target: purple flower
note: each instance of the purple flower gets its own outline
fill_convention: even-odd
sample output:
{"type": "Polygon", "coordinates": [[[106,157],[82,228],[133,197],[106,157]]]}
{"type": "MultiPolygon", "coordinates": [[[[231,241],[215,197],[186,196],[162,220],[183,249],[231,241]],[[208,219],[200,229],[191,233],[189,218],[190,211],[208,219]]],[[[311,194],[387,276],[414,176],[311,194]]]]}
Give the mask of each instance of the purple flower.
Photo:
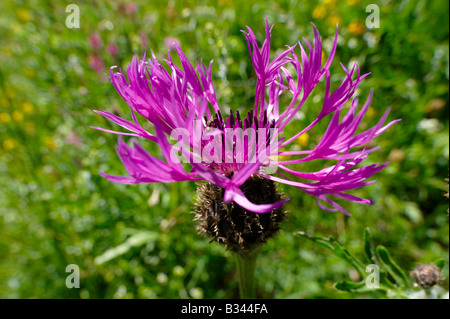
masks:
{"type": "Polygon", "coordinates": [[[142,48],[147,49],[149,46],[149,39],[147,33],[144,31],[142,31],[139,33],[139,37],[142,48]]]}
{"type": "Polygon", "coordinates": [[[137,4],[133,2],[128,2],[124,4],[122,4],[118,7],[120,8],[122,12],[130,14],[133,14],[137,12],[138,8],[137,4]]]}
{"type": "Polygon", "coordinates": [[[104,72],[104,65],[103,60],[100,56],[96,54],[93,54],[88,56],[88,63],[91,68],[91,69],[100,74],[104,72]]]}
{"type": "Polygon", "coordinates": [[[117,45],[113,44],[108,44],[107,48],[107,52],[112,56],[116,56],[118,52],[118,48],[117,45]]]}
{"type": "Polygon", "coordinates": [[[335,90],[331,92],[329,68],[334,57],[337,43],[337,28],[332,48],[327,60],[322,67],[322,47],[320,35],[314,25],[314,41],[312,45],[305,39],[307,50],[298,42],[300,54],[296,53],[296,46],[289,47],[271,60],[270,55],[271,30],[266,19],[264,43],[260,47],[252,30],[244,31],[257,79],[254,106],[247,116],[231,111],[228,117],[223,116],[218,104],[212,79],[212,61],[207,68],[202,62],[192,65],[177,43],[173,44],[181,62],[181,68],[173,62],[169,53],[165,67],[158,62],[154,55],[148,60],[135,57],[127,68],[128,81],[121,70],[111,69],[109,79],[131,109],[132,121],[128,121],[104,110],[95,111],[130,132],[117,132],[95,127],[108,132],[145,138],[157,144],[161,148],[164,160],[150,154],[134,140],[132,148],[119,138],[117,150],[129,176],[114,176],[101,172],[103,176],[114,182],[129,184],[205,180],[224,189],[224,203],[234,203],[249,211],[259,213],[269,212],[283,205],[285,200],[273,203],[259,204],[252,203],[244,194],[240,187],[252,176],[258,175],[269,180],[294,186],[302,191],[315,197],[319,206],[328,211],[339,211],[350,214],[331,198],[335,197],[369,205],[371,200],[359,198],[346,192],[353,189],[369,185],[375,182],[366,180],[385,167],[388,163],[358,166],[375,148],[365,148],[368,142],[399,120],[384,125],[389,109],[375,126],[357,134],[356,131],[371,102],[372,92],[360,110],[354,94],[359,84],[367,75],[360,75],[359,68],[356,64],[351,70],[343,69],[345,76],[342,82],[335,90]],[[318,83],[325,76],[326,91],[322,108],[318,110],[316,119],[290,138],[282,137],[285,128],[302,107],[318,83]],[[313,150],[283,151],[295,140],[327,117],[331,120],[319,143],[313,150]],[[334,165],[315,172],[296,171],[291,165],[312,161],[317,159],[324,159],[336,161],[334,165]],[[153,133],[148,132],[138,122],[136,112],[152,123],[153,133]],[[282,108],[278,98],[283,94],[289,95],[290,103],[282,108]],[[277,155],[289,155],[296,158],[278,162],[277,155]],[[340,121],[345,103],[350,100],[352,104],[340,121]],[[175,145],[169,142],[169,135],[177,139],[175,145]]]}
{"type": "Polygon", "coordinates": [[[89,37],[89,41],[90,45],[95,52],[97,52],[101,49],[102,45],[102,41],[100,37],[97,33],[91,33],[89,37]]]}

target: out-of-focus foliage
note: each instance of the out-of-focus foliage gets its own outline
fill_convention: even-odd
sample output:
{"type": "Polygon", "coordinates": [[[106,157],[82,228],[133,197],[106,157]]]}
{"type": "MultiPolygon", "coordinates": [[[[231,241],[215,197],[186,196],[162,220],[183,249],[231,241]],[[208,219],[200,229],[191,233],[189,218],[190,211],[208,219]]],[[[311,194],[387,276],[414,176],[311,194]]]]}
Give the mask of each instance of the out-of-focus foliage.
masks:
{"type": "MultiPolygon", "coordinates": [[[[273,52],[304,37],[312,40],[312,20],[322,34],[325,51],[329,52],[336,23],[341,27],[337,53],[332,69],[334,86],[344,74],[338,63],[358,62],[363,71],[372,73],[362,84],[358,93],[363,102],[371,88],[375,88],[374,99],[362,127],[374,124],[387,107],[393,108],[389,119],[404,119],[376,139],[382,148],[368,157],[371,162],[392,162],[377,178],[377,183],[352,194],[371,198],[375,204],[346,206],[353,216],[349,217],[320,210],[313,199],[288,186],[282,189],[292,198],[286,207],[290,212],[281,232],[262,249],[256,272],[259,298],[359,298],[360,294],[338,291],[333,283],[349,279],[362,280],[352,267],[309,241],[299,239],[293,234],[301,230],[310,236],[332,236],[357,255],[365,250],[361,235],[367,225],[371,228],[375,242],[389,248],[390,254],[403,269],[409,271],[419,263],[429,263],[439,258],[448,258],[448,200],[441,195],[446,192],[449,160],[449,105],[448,92],[449,70],[449,9],[447,1],[344,1],[324,0],[316,3],[304,1],[152,1],[132,2],[110,1],[80,1],[80,29],[67,29],[65,9],[69,1],[0,1],[0,298],[222,298],[237,297],[234,262],[222,248],[197,235],[191,212],[195,183],[160,184],[127,186],[112,183],[99,176],[100,170],[123,175],[124,170],[115,152],[116,136],[94,130],[88,126],[100,126],[112,129],[113,125],[91,110],[101,108],[127,115],[129,109],[104,75],[113,64],[125,69],[133,55],[153,51],[158,58],[164,58],[174,37],[192,60],[215,60],[213,70],[219,100],[223,108],[245,109],[252,104],[255,80],[244,36],[240,31],[248,24],[262,40],[265,17],[274,25],[272,46],[273,52]],[[67,264],[77,264],[81,270],[81,289],[68,289],[65,284],[67,264]],[[367,30],[365,23],[368,3],[376,3],[380,10],[380,28],[367,30]]],[[[296,131],[317,116],[324,90],[323,82],[290,129],[296,131]]],[[[313,147],[326,126],[326,122],[297,143],[301,147],[313,147]]],[[[306,170],[318,170],[321,163],[306,170]]]]}

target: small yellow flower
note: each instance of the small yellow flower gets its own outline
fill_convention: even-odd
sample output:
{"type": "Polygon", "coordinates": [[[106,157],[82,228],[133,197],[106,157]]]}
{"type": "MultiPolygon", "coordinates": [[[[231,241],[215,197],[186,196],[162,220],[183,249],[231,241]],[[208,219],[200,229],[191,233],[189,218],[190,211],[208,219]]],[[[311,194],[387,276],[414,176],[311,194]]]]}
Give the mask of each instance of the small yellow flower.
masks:
{"type": "Polygon", "coordinates": [[[56,148],[56,143],[54,139],[50,137],[49,137],[45,139],[45,145],[46,145],[48,149],[53,150],[56,148]]]}
{"type": "Polygon", "coordinates": [[[27,22],[31,20],[30,15],[29,11],[28,11],[24,9],[18,9],[17,12],[18,19],[23,22],[27,22]]]}
{"type": "Polygon", "coordinates": [[[362,24],[358,22],[353,22],[349,24],[347,30],[348,28],[348,32],[354,35],[359,35],[363,34],[365,30],[365,26],[362,24]]]}
{"type": "Polygon", "coordinates": [[[278,155],[277,157],[275,156],[272,157],[271,155],[270,159],[280,161],[285,161],[289,160],[291,156],[289,155],[278,155]]]}
{"type": "Polygon", "coordinates": [[[320,19],[325,17],[327,12],[326,6],[322,5],[318,5],[313,11],[312,16],[314,19],[320,19]]]}
{"type": "Polygon", "coordinates": [[[334,0],[323,0],[323,4],[326,5],[327,8],[334,9],[336,6],[336,2],[338,1],[334,0]]]}
{"type": "Polygon", "coordinates": [[[23,119],[24,118],[23,113],[22,113],[19,111],[14,111],[12,114],[12,116],[13,120],[17,122],[21,122],[23,119]]]}
{"type": "Polygon", "coordinates": [[[28,114],[34,113],[33,112],[34,108],[32,103],[31,103],[27,101],[22,104],[23,111],[28,114]]]}
{"type": "Polygon", "coordinates": [[[297,144],[301,146],[302,147],[304,147],[308,145],[309,139],[309,134],[305,133],[303,134],[297,138],[297,144]]]}
{"type": "Polygon", "coordinates": [[[9,114],[7,113],[0,113],[0,122],[2,123],[6,123],[10,122],[11,118],[9,114]]]}
{"type": "Polygon", "coordinates": [[[373,118],[376,114],[376,112],[373,107],[369,107],[367,111],[366,117],[367,116],[369,118],[373,118]]]}
{"type": "Polygon", "coordinates": [[[327,19],[326,24],[332,26],[336,26],[336,24],[340,24],[342,20],[342,18],[337,14],[331,14],[327,19]]]}
{"type": "Polygon", "coordinates": [[[347,0],[347,4],[350,6],[356,5],[356,4],[360,3],[360,0],[347,0]]]}
{"type": "Polygon", "coordinates": [[[18,143],[17,142],[15,139],[7,138],[9,139],[5,139],[2,144],[4,149],[6,150],[10,150],[16,147],[18,143]]]}
{"type": "MultiPolygon", "coordinates": [[[[286,161],[290,159],[291,157],[291,155],[277,155],[279,156],[274,156],[268,157],[272,160],[282,161],[286,161]]],[[[282,152],[284,152],[287,150],[283,148],[278,151],[282,152]]]]}

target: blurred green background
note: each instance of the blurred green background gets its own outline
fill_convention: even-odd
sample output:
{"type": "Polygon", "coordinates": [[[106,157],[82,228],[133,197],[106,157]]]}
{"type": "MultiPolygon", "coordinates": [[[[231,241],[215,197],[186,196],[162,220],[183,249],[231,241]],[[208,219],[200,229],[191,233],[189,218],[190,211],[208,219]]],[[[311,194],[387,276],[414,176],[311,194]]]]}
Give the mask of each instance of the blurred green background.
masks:
{"type": "MultiPolygon", "coordinates": [[[[238,296],[234,259],[223,248],[197,235],[191,212],[195,183],[154,184],[128,186],[111,183],[99,175],[100,170],[120,175],[125,171],[115,151],[117,136],[88,128],[94,126],[117,128],[92,110],[102,108],[130,119],[129,110],[104,74],[114,64],[126,69],[133,56],[152,51],[161,59],[166,55],[171,38],[176,38],[191,60],[215,61],[213,71],[218,98],[223,107],[244,110],[253,104],[255,78],[242,29],[248,24],[262,40],[265,17],[273,24],[272,53],[304,37],[313,40],[311,21],[318,27],[328,54],[336,22],[341,27],[337,53],[332,67],[334,87],[344,74],[339,64],[359,63],[363,71],[372,73],[362,84],[358,93],[363,102],[372,86],[375,90],[372,106],[362,124],[363,128],[375,123],[387,107],[393,108],[389,119],[404,119],[375,140],[383,149],[370,155],[368,162],[392,162],[387,168],[376,176],[378,182],[353,194],[371,198],[375,204],[370,206],[341,202],[354,216],[349,217],[320,210],[313,199],[292,187],[279,187],[292,197],[286,207],[290,212],[281,232],[264,247],[257,263],[257,296],[268,298],[358,298],[362,296],[337,291],[332,285],[337,281],[355,277],[355,272],[343,262],[307,240],[293,235],[298,230],[317,236],[334,236],[355,254],[363,252],[362,232],[366,226],[371,228],[376,243],[387,246],[399,265],[409,271],[420,262],[426,263],[442,257],[448,259],[449,232],[446,193],[449,162],[449,26],[448,1],[277,1],[135,1],[73,1],[80,7],[80,29],[70,29],[65,26],[67,1],[0,1],[0,298],[232,298],[238,296]],[[81,270],[81,289],[68,289],[65,284],[67,264],[77,264],[81,270]],[[366,5],[376,3],[380,10],[380,28],[371,30],[365,28],[366,5]]],[[[294,132],[306,126],[318,112],[324,90],[322,83],[290,128],[294,132]]],[[[305,147],[316,144],[326,121],[298,143],[305,147]]],[[[305,167],[305,172],[320,169],[319,163],[305,167]]],[[[151,149],[150,143],[143,141],[144,147],[151,149]]]]}

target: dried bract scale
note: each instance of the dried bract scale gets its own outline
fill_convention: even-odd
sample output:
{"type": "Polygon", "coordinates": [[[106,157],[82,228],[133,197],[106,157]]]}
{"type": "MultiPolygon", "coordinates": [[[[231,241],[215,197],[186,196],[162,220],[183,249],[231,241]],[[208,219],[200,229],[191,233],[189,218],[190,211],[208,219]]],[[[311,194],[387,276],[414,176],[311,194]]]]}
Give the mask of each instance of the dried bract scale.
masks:
{"type": "MultiPolygon", "coordinates": [[[[226,246],[226,248],[234,252],[243,253],[249,253],[275,235],[280,228],[280,223],[285,219],[286,213],[282,206],[271,211],[265,214],[257,214],[247,211],[235,203],[227,204],[223,201],[224,189],[209,182],[205,181],[200,181],[197,186],[197,193],[195,207],[196,220],[200,222],[199,228],[200,233],[204,234],[211,238],[211,241],[216,241],[226,246]]],[[[277,191],[275,183],[267,179],[254,175],[249,178],[241,187],[244,194],[251,202],[258,204],[268,204],[280,201],[284,198],[283,194],[277,191]]]]}

